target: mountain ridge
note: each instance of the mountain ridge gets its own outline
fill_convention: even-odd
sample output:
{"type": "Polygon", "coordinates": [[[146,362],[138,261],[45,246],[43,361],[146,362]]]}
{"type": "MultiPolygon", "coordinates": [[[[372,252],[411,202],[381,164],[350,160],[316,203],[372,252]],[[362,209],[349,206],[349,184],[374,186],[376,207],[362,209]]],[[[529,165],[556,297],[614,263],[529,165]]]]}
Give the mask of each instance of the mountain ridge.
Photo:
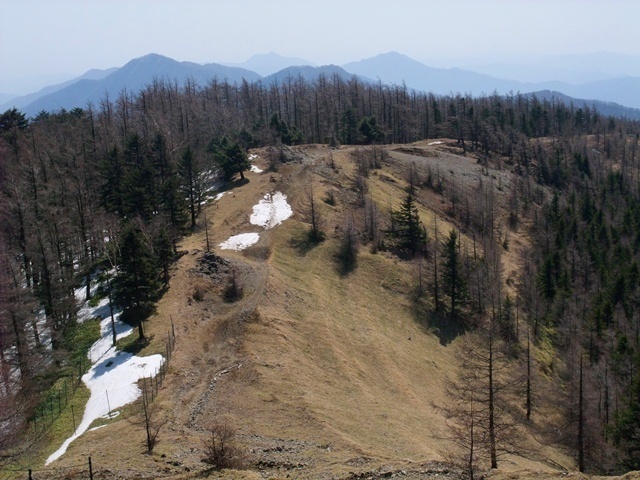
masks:
{"type": "Polygon", "coordinates": [[[418,91],[431,92],[438,95],[463,94],[479,95],[545,92],[559,92],[575,103],[592,105],[603,113],[636,118],[640,115],[634,110],[640,108],[640,78],[631,76],[603,79],[578,85],[559,81],[529,82],[499,78],[459,67],[443,68],[429,66],[399,52],[392,51],[339,66],[335,65],[291,65],[291,63],[306,60],[293,57],[285,57],[274,53],[255,55],[242,64],[199,63],[184,61],[180,62],[159,54],[151,53],[131,60],[121,67],[104,70],[90,70],[81,76],[63,83],[46,87],[35,93],[11,99],[0,105],[0,112],[14,107],[22,110],[27,116],[34,116],[41,111],[54,111],[64,108],[68,110],[77,107],[84,108],[89,103],[97,104],[106,95],[114,97],[124,90],[136,93],[157,79],[173,81],[182,86],[188,77],[202,86],[214,78],[238,82],[245,80],[250,82],[261,81],[265,82],[280,81],[290,76],[300,76],[309,82],[314,81],[322,74],[329,76],[336,74],[346,82],[355,75],[366,82],[378,81],[391,84],[405,84],[408,88],[418,91]],[[254,65],[264,72],[286,64],[287,66],[265,76],[255,71],[244,68],[239,65],[254,65]]]}
{"type": "Polygon", "coordinates": [[[253,71],[265,77],[276,73],[288,67],[299,66],[309,66],[314,67],[318,65],[303,58],[293,57],[287,57],[280,55],[272,51],[266,54],[258,54],[254,55],[244,62],[238,63],[227,63],[224,65],[243,68],[253,71]]]}

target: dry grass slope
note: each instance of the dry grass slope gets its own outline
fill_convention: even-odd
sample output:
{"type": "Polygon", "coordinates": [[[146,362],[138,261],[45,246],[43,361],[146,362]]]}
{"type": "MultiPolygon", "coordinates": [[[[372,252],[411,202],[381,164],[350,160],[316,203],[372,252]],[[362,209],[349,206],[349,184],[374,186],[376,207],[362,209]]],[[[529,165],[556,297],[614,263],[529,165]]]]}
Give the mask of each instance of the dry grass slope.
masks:
{"type": "MultiPolygon", "coordinates": [[[[173,268],[170,287],[146,329],[156,344],[165,336],[172,319],[176,327],[177,345],[165,383],[157,401],[171,421],[160,434],[154,455],[143,455],[144,431],[121,418],[75,442],[56,466],[76,465],[91,454],[100,478],[199,478],[208,467],[201,462],[208,426],[222,421],[234,426],[253,466],[251,471],[227,471],[215,474],[224,478],[355,478],[351,473],[363,472],[373,478],[404,470],[407,478],[426,478],[442,472],[442,452],[450,448],[440,437],[446,424],[434,405],[442,404],[445,377],[454,373],[455,360],[452,345],[445,346],[426,319],[416,314],[411,300],[416,266],[384,252],[373,254],[361,247],[356,270],[341,276],[334,259],[346,215],[355,196],[351,189],[355,173],[349,146],[332,152],[335,170],[329,167],[329,147],[311,145],[295,149],[300,160],[281,166],[276,173],[248,173],[248,182],[232,190],[207,209],[213,246],[233,235],[262,229],[249,224],[251,209],[266,192],[281,190],[289,196],[295,216],[273,230],[262,232],[259,243],[243,252],[215,251],[229,262],[225,268],[203,272],[200,262],[205,247],[204,228],[185,238],[180,247],[185,253],[173,268]],[[301,222],[308,182],[313,182],[316,199],[323,199],[330,188],[337,191],[335,206],[317,201],[326,225],[327,240],[304,252],[295,244],[309,226],[301,222]],[[235,268],[244,288],[242,300],[225,303],[222,293],[229,268],[235,268]]],[[[405,193],[405,165],[413,161],[422,168],[437,168],[471,190],[483,172],[474,160],[453,155],[447,145],[430,146],[425,142],[391,153],[388,165],[369,176],[370,195],[383,210],[399,206],[405,193]]],[[[512,458],[494,478],[554,478],[558,475],[544,463],[512,458]]],[[[437,195],[427,192],[420,198],[420,215],[429,229],[437,215],[442,233],[454,226],[445,219],[448,206],[437,195]]],[[[518,268],[518,251],[527,241],[518,235],[507,257],[507,275],[514,275],[518,268]]],[[[542,447],[540,456],[568,466],[572,461],[554,449],[542,447]]],[[[496,176],[508,184],[508,173],[495,171],[496,176]]]]}

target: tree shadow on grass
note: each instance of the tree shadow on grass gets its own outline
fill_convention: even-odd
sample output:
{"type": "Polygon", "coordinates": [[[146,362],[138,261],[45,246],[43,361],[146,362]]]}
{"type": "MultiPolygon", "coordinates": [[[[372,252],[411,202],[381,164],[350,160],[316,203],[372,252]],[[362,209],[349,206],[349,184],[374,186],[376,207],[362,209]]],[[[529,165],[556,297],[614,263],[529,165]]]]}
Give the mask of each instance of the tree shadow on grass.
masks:
{"type": "Polygon", "coordinates": [[[354,251],[347,247],[342,246],[338,251],[334,254],[333,259],[335,262],[338,273],[341,277],[345,277],[355,270],[358,265],[358,258],[357,251],[354,251]]]}
{"type": "Polygon", "coordinates": [[[226,182],[222,185],[220,187],[217,191],[218,193],[222,193],[230,191],[241,186],[245,185],[249,183],[249,180],[246,176],[244,179],[236,178],[238,179],[228,181],[226,182]]]}
{"type": "Polygon", "coordinates": [[[141,339],[137,336],[137,332],[135,332],[124,341],[121,346],[122,351],[133,355],[137,355],[146,347],[150,345],[153,336],[145,336],[145,338],[141,339]]]}
{"type": "Polygon", "coordinates": [[[447,313],[442,311],[434,311],[423,296],[414,300],[414,316],[416,321],[428,332],[433,334],[438,337],[441,345],[445,346],[449,344],[459,336],[465,334],[469,328],[461,318],[451,319],[447,313]]]}
{"type": "Polygon", "coordinates": [[[324,241],[325,237],[324,233],[320,232],[315,236],[312,231],[304,231],[296,234],[289,240],[289,244],[300,256],[304,256],[314,248],[324,241]]]}

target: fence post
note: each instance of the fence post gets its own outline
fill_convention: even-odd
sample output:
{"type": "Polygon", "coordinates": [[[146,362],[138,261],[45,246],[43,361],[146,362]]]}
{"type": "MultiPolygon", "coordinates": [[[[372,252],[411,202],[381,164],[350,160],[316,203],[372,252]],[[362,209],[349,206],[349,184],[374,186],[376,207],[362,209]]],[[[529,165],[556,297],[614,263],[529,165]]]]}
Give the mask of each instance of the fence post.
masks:
{"type": "Polygon", "coordinates": [[[89,476],[90,480],[93,480],[93,478],[92,463],[91,456],[89,456],[88,459],[89,472],[89,476]]]}
{"type": "Polygon", "coordinates": [[[72,404],[71,406],[71,410],[73,423],[74,431],[73,433],[75,434],[76,430],[76,426],[74,410],[74,406],[72,404]]]}
{"type": "Polygon", "coordinates": [[[32,480],[32,469],[29,469],[28,472],[28,476],[29,480],[32,480]]]}
{"type": "Polygon", "coordinates": [[[107,401],[109,413],[109,419],[111,419],[111,412],[110,403],[108,395],[108,391],[107,390],[105,391],[106,395],[107,401]]]}
{"type": "Polygon", "coordinates": [[[65,377],[64,382],[64,390],[65,402],[65,406],[66,406],[68,402],[67,387],[67,382],[65,377]]]}

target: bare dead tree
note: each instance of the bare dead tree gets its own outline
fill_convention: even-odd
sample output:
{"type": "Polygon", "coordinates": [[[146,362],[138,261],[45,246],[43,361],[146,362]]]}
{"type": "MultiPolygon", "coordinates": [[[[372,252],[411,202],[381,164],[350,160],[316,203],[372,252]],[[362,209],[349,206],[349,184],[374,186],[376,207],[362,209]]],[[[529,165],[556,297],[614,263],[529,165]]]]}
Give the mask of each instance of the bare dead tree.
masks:
{"type": "MultiPolygon", "coordinates": [[[[142,402],[140,406],[140,415],[134,415],[130,420],[134,425],[144,427],[145,431],[145,440],[144,444],[146,448],[147,453],[151,454],[156,446],[159,442],[158,438],[161,430],[168,422],[168,418],[163,414],[158,404],[150,402],[146,391],[142,396],[142,402]]],[[[152,384],[150,384],[152,389],[152,384]]]]}
{"type": "Polygon", "coordinates": [[[238,446],[236,440],[236,430],[227,423],[214,423],[208,430],[208,436],[203,440],[204,455],[202,461],[210,465],[217,470],[225,468],[242,468],[246,462],[244,454],[238,446]]]}
{"type": "Polygon", "coordinates": [[[444,436],[458,447],[458,458],[462,458],[472,480],[477,467],[488,464],[492,468],[497,468],[499,456],[510,453],[522,454],[525,450],[522,444],[522,436],[517,427],[518,423],[512,403],[517,397],[516,395],[519,378],[514,378],[514,371],[503,350],[502,342],[494,332],[492,327],[488,325],[487,329],[467,334],[458,351],[459,366],[456,377],[447,381],[446,389],[447,403],[439,408],[446,418],[448,429],[444,436]]]}
{"type": "Polygon", "coordinates": [[[359,243],[353,217],[351,215],[347,215],[340,242],[338,251],[336,257],[340,273],[346,275],[355,269],[357,265],[357,259],[359,248],[359,243]]]}
{"type": "Polygon", "coordinates": [[[311,181],[306,189],[303,211],[303,220],[307,223],[309,223],[311,227],[308,233],[308,239],[313,243],[318,243],[323,241],[325,237],[325,234],[323,230],[325,222],[320,212],[318,204],[315,198],[313,184],[311,181]]]}

